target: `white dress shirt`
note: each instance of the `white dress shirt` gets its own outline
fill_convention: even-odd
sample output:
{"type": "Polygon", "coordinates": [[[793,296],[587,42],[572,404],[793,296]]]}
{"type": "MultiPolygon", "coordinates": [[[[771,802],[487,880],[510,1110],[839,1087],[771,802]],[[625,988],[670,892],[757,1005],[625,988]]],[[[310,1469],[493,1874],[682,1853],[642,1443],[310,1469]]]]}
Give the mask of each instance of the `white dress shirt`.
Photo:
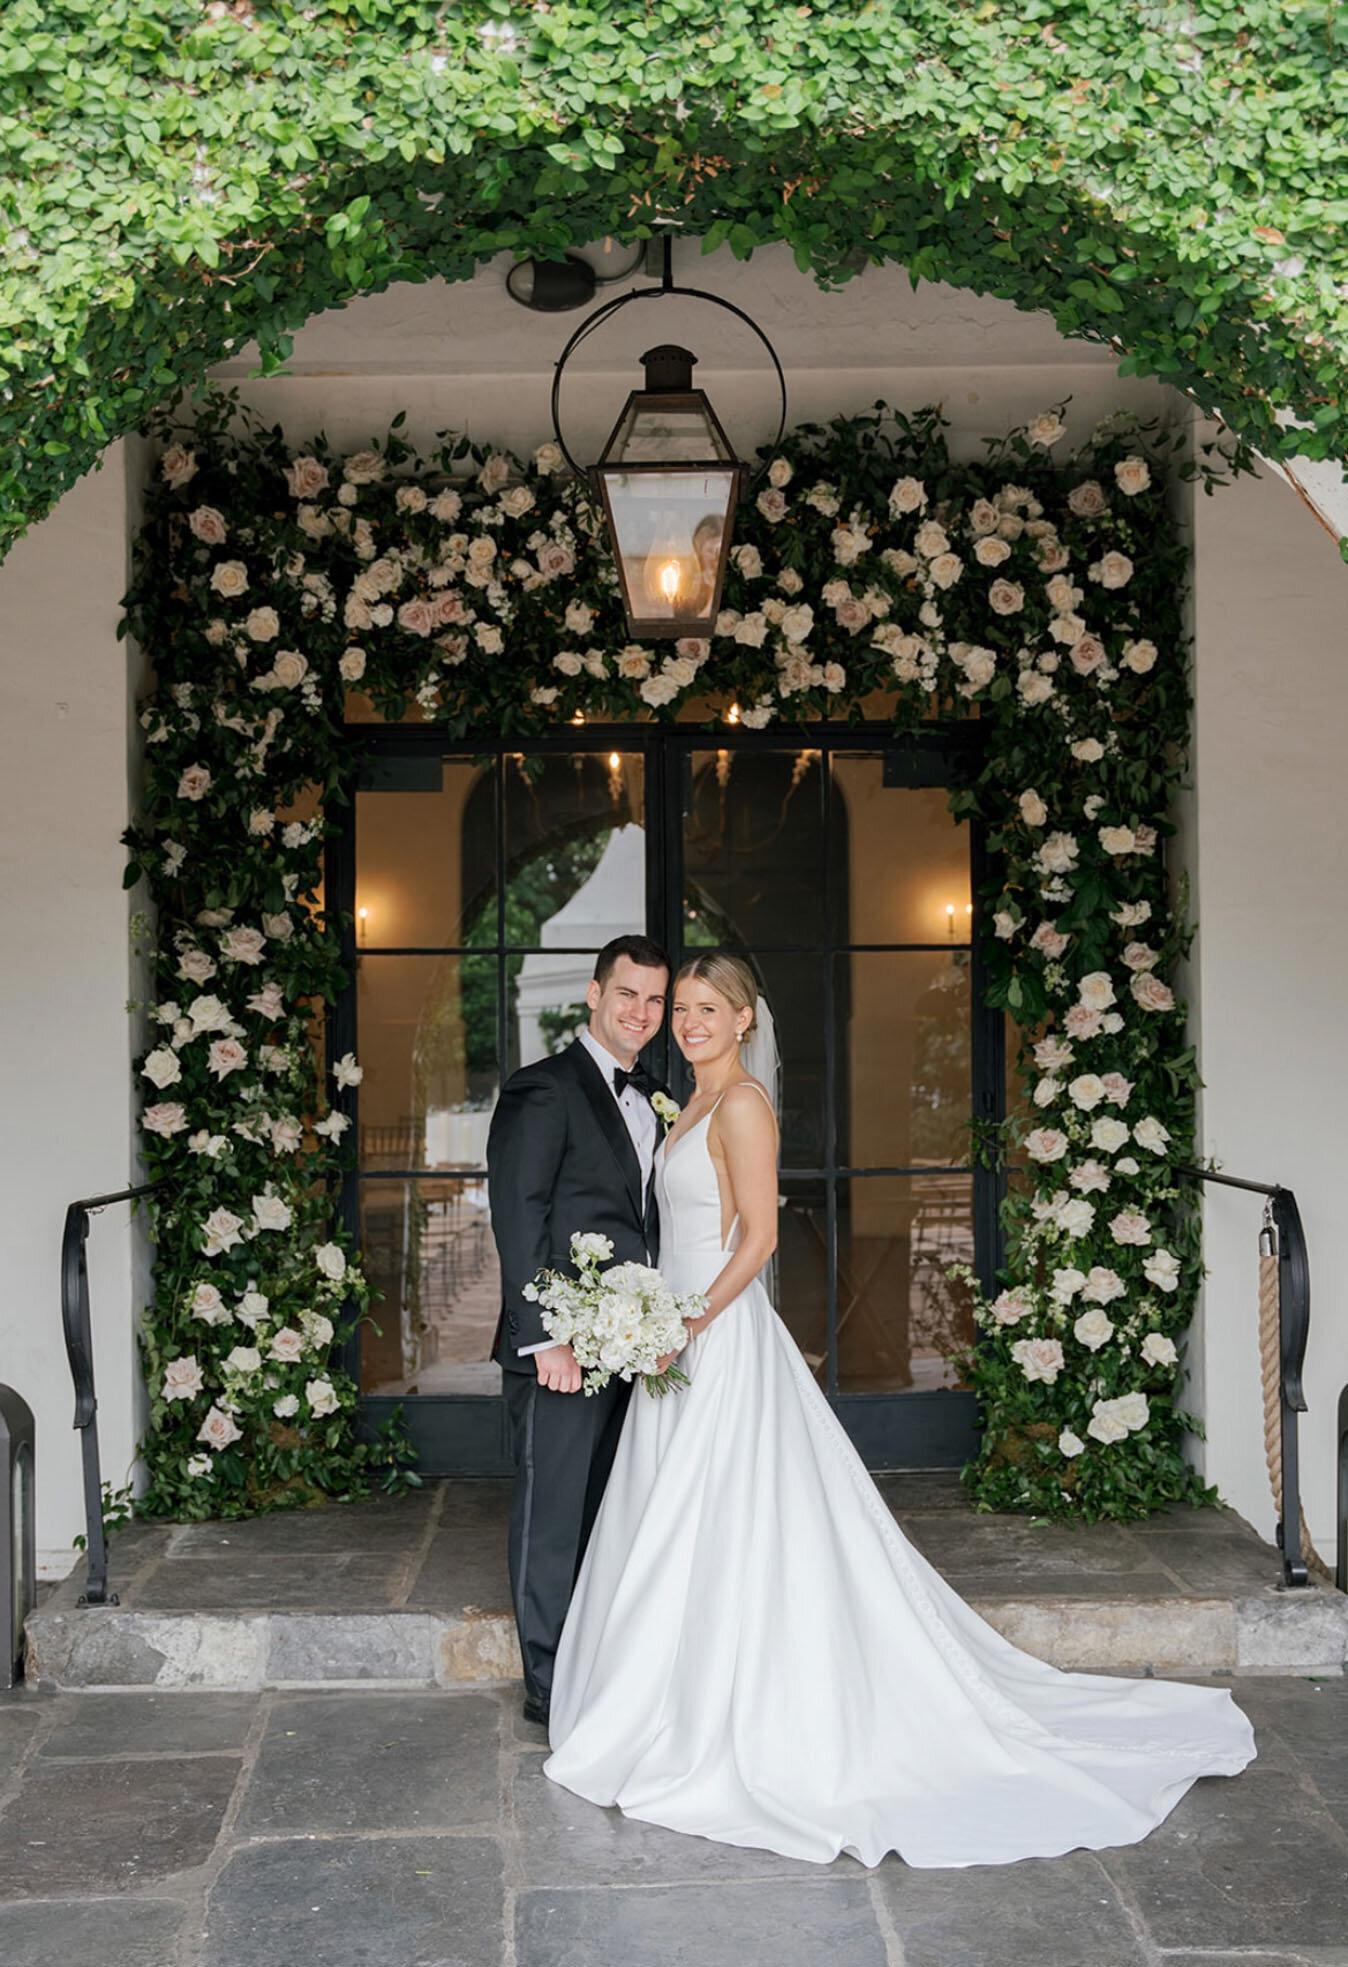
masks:
{"type": "MultiPolygon", "coordinates": [[[[644,1197],[652,1172],[659,1131],[658,1121],[649,1099],[629,1083],[619,1095],[614,1087],[614,1070],[622,1067],[622,1062],[609,1052],[587,1029],[579,1033],[579,1040],[596,1064],[620,1112],[637,1156],[641,1175],[641,1190],[644,1197]]],[[[557,1342],[550,1339],[539,1344],[518,1349],[518,1356],[523,1358],[550,1347],[557,1342]]]]}

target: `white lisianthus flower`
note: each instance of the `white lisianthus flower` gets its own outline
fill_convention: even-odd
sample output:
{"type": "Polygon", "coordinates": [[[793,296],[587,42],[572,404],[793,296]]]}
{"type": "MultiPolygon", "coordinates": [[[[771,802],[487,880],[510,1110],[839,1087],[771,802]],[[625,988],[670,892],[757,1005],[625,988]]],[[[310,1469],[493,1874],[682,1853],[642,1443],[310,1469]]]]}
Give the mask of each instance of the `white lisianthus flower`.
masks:
{"type": "Polygon", "coordinates": [[[206,1455],[195,1455],[188,1458],[185,1464],[186,1475],[197,1480],[209,1476],[213,1470],[213,1464],[210,1457],[206,1455]]]}
{"type": "Polygon", "coordinates": [[[357,1063],[353,1053],[348,1052],[336,1061],[332,1069],[332,1075],[338,1090],[343,1090],[360,1084],[363,1077],[363,1069],[357,1063]]]}
{"type": "Polygon", "coordinates": [[[231,1415],[212,1405],[196,1434],[196,1439],[205,1442],[212,1450],[222,1450],[241,1438],[242,1432],[231,1415]]]}
{"type": "Polygon", "coordinates": [[[288,1420],[297,1414],[299,1405],[298,1397],[292,1393],[281,1396],[273,1402],[272,1410],[275,1417],[282,1420],[288,1420]]]}
{"type": "Polygon", "coordinates": [[[243,1219],[224,1207],[218,1207],[209,1214],[202,1227],[202,1247],[204,1254],[210,1256],[222,1253],[242,1242],[244,1226],[243,1219]]]}
{"type": "Polygon", "coordinates": [[[170,1047],[158,1047],[149,1053],[142,1067],[142,1074],[161,1090],[181,1080],[181,1063],[176,1053],[170,1047]]]}
{"type": "Polygon", "coordinates": [[[323,1276],[332,1282],[340,1282],[345,1276],[347,1265],[345,1254],[338,1244],[327,1242],[315,1248],[314,1255],[315,1263],[323,1276]]]}
{"type": "Polygon", "coordinates": [[[1030,1382],[1040,1381],[1052,1386],[1064,1366],[1064,1355],[1060,1340],[1049,1338],[1035,1338],[1015,1341],[1010,1348],[1011,1356],[1020,1367],[1024,1378],[1030,1382]]]}
{"type": "Polygon", "coordinates": [[[1068,1151],[1070,1144],[1066,1135],[1058,1129],[1048,1128],[1035,1128],[1026,1138],[1024,1144],[1026,1152],[1033,1160],[1046,1165],[1061,1159],[1068,1151]]]}
{"type": "Polygon", "coordinates": [[[1174,1292],[1178,1287],[1181,1266],[1177,1257],[1162,1247],[1150,1253],[1143,1266],[1144,1275],[1155,1287],[1168,1294],[1174,1292]]]}
{"type": "Polygon", "coordinates": [[[323,1377],[307,1382],[305,1389],[305,1396],[311,1412],[316,1416],[321,1417],[337,1412],[341,1403],[329,1378],[323,1377]]]}
{"type": "Polygon", "coordinates": [[[1172,1367],[1178,1363],[1178,1349],[1170,1337],[1154,1331],[1146,1335],[1140,1348],[1140,1357],[1149,1365],[1172,1367]]]}
{"type": "Polygon", "coordinates": [[[1068,1459],[1073,1459],[1085,1451],[1085,1445],[1075,1432],[1067,1427],[1063,1427],[1058,1438],[1058,1447],[1061,1454],[1068,1459]]]}
{"type": "Polygon", "coordinates": [[[1126,1123],[1112,1116],[1101,1115],[1092,1122],[1091,1137],[1092,1145],[1106,1152],[1115,1152],[1130,1140],[1130,1132],[1126,1123]]]}
{"type": "Polygon", "coordinates": [[[1084,1313],[1076,1319],[1073,1329],[1074,1335],[1078,1342],[1092,1352],[1098,1351],[1113,1336],[1115,1329],[1114,1325],[1104,1312],[1098,1309],[1093,1309],[1084,1313]]]}
{"type": "Polygon", "coordinates": [[[1091,1111],[1107,1096],[1103,1080],[1095,1073],[1086,1073],[1074,1078],[1068,1085],[1068,1094],[1074,1105],[1082,1111],[1091,1111]]]}

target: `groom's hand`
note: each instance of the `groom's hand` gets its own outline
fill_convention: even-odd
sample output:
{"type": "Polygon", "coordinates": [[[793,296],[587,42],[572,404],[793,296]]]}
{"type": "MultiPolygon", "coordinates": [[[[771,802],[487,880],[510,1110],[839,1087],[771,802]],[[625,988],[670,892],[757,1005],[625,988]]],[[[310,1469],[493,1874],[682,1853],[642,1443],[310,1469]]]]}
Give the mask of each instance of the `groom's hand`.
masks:
{"type": "Polygon", "coordinates": [[[582,1382],[581,1369],[570,1346],[565,1344],[545,1348],[534,1355],[538,1382],[554,1392],[575,1394],[581,1390],[582,1382]]]}

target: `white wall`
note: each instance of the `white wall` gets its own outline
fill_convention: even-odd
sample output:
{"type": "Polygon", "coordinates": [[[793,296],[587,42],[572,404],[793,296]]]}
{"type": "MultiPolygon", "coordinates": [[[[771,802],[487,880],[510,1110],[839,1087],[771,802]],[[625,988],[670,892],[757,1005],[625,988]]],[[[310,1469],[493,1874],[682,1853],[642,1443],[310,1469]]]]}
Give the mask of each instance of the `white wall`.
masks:
{"type": "MultiPolygon", "coordinates": [[[[1344,787],[1348,758],[1348,574],[1333,543],[1287,486],[1268,476],[1195,499],[1196,793],[1193,835],[1199,939],[1195,981],[1203,1077],[1201,1144],[1228,1174],[1292,1187],[1302,1209],[1312,1267],[1312,1328],[1305,1375],[1309,1412],[1301,1422],[1303,1491],[1312,1538],[1333,1563],[1336,1399],[1348,1376],[1348,1238],[1344,1237],[1345,1095],[1348,1090],[1348,912],[1344,905],[1344,787]]],[[[1207,1284],[1198,1328],[1206,1387],[1207,1474],[1242,1514],[1270,1535],[1274,1515],[1264,1468],[1257,1342],[1257,1247],[1261,1200],[1208,1185],[1206,1211],[1207,1284]]]]}
{"type": "MultiPolygon", "coordinates": [[[[60,1574],[73,1562],[72,1538],[83,1526],[79,1440],[72,1428],[73,1398],[60,1332],[59,1267],[64,1211],[70,1200],[126,1186],[132,1167],[128,919],[119,836],[128,819],[128,652],[114,637],[127,568],[128,502],[125,447],[117,446],[12,553],[0,571],[0,1114],[0,1212],[5,1258],[0,1307],[0,1375],[32,1405],[36,1416],[38,1532],[44,1571],[60,1574]]],[[[131,1299],[132,1235],[127,1207],[95,1219],[89,1247],[104,1474],[117,1487],[126,1481],[133,1448],[137,1380],[131,1299]]]]}

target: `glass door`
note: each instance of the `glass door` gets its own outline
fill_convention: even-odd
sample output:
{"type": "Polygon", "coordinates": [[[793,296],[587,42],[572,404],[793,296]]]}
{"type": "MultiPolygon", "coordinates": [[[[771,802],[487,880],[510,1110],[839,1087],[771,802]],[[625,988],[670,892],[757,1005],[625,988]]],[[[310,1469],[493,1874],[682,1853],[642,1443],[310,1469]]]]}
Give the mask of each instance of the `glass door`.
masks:
{"type": "MultiPolygon", "coordinates": [[[[749,956],[783,1055],[779,1309],[824,1389],[871,1466],[952,1465],[974,1447],[973,1398],[961,1388],[954,1357],[972,1336],[966,1297],[944,1274],[951,1261],[970,1262],[989,1280],[996,1265],[996,1178],[972,1166],[970,1118],[1001,1111],[1000,1022],[983,1012],[972,935],[971,834],[947,813],[950,747],[866,745],[851,731],[804,748],[742,736],[729,744],[675,731],[580,733],[525,749],[455,750],[424,730],[365,728],[350,826],[333,848],[330,889],[355,923],[349,955],[354,981],[331,1019],[334,1053],[355,1050],[364,1068],[344,1211],[380,1300],[346,1354],[371,1427],[399,1404],[428,1474],[505,1471],[499,1371],[488,1358],[499,1305],[499,1276],[487,1209],[485,1142],[497,1092],[514,1068],[568,1045],[582,1022],[594,952],[612,936],[645,928],[675,953],[719,945],[749,956]]],[[[681,1091],[683,1066],[664,1038],[651,1062],[681,1091]]]]}

